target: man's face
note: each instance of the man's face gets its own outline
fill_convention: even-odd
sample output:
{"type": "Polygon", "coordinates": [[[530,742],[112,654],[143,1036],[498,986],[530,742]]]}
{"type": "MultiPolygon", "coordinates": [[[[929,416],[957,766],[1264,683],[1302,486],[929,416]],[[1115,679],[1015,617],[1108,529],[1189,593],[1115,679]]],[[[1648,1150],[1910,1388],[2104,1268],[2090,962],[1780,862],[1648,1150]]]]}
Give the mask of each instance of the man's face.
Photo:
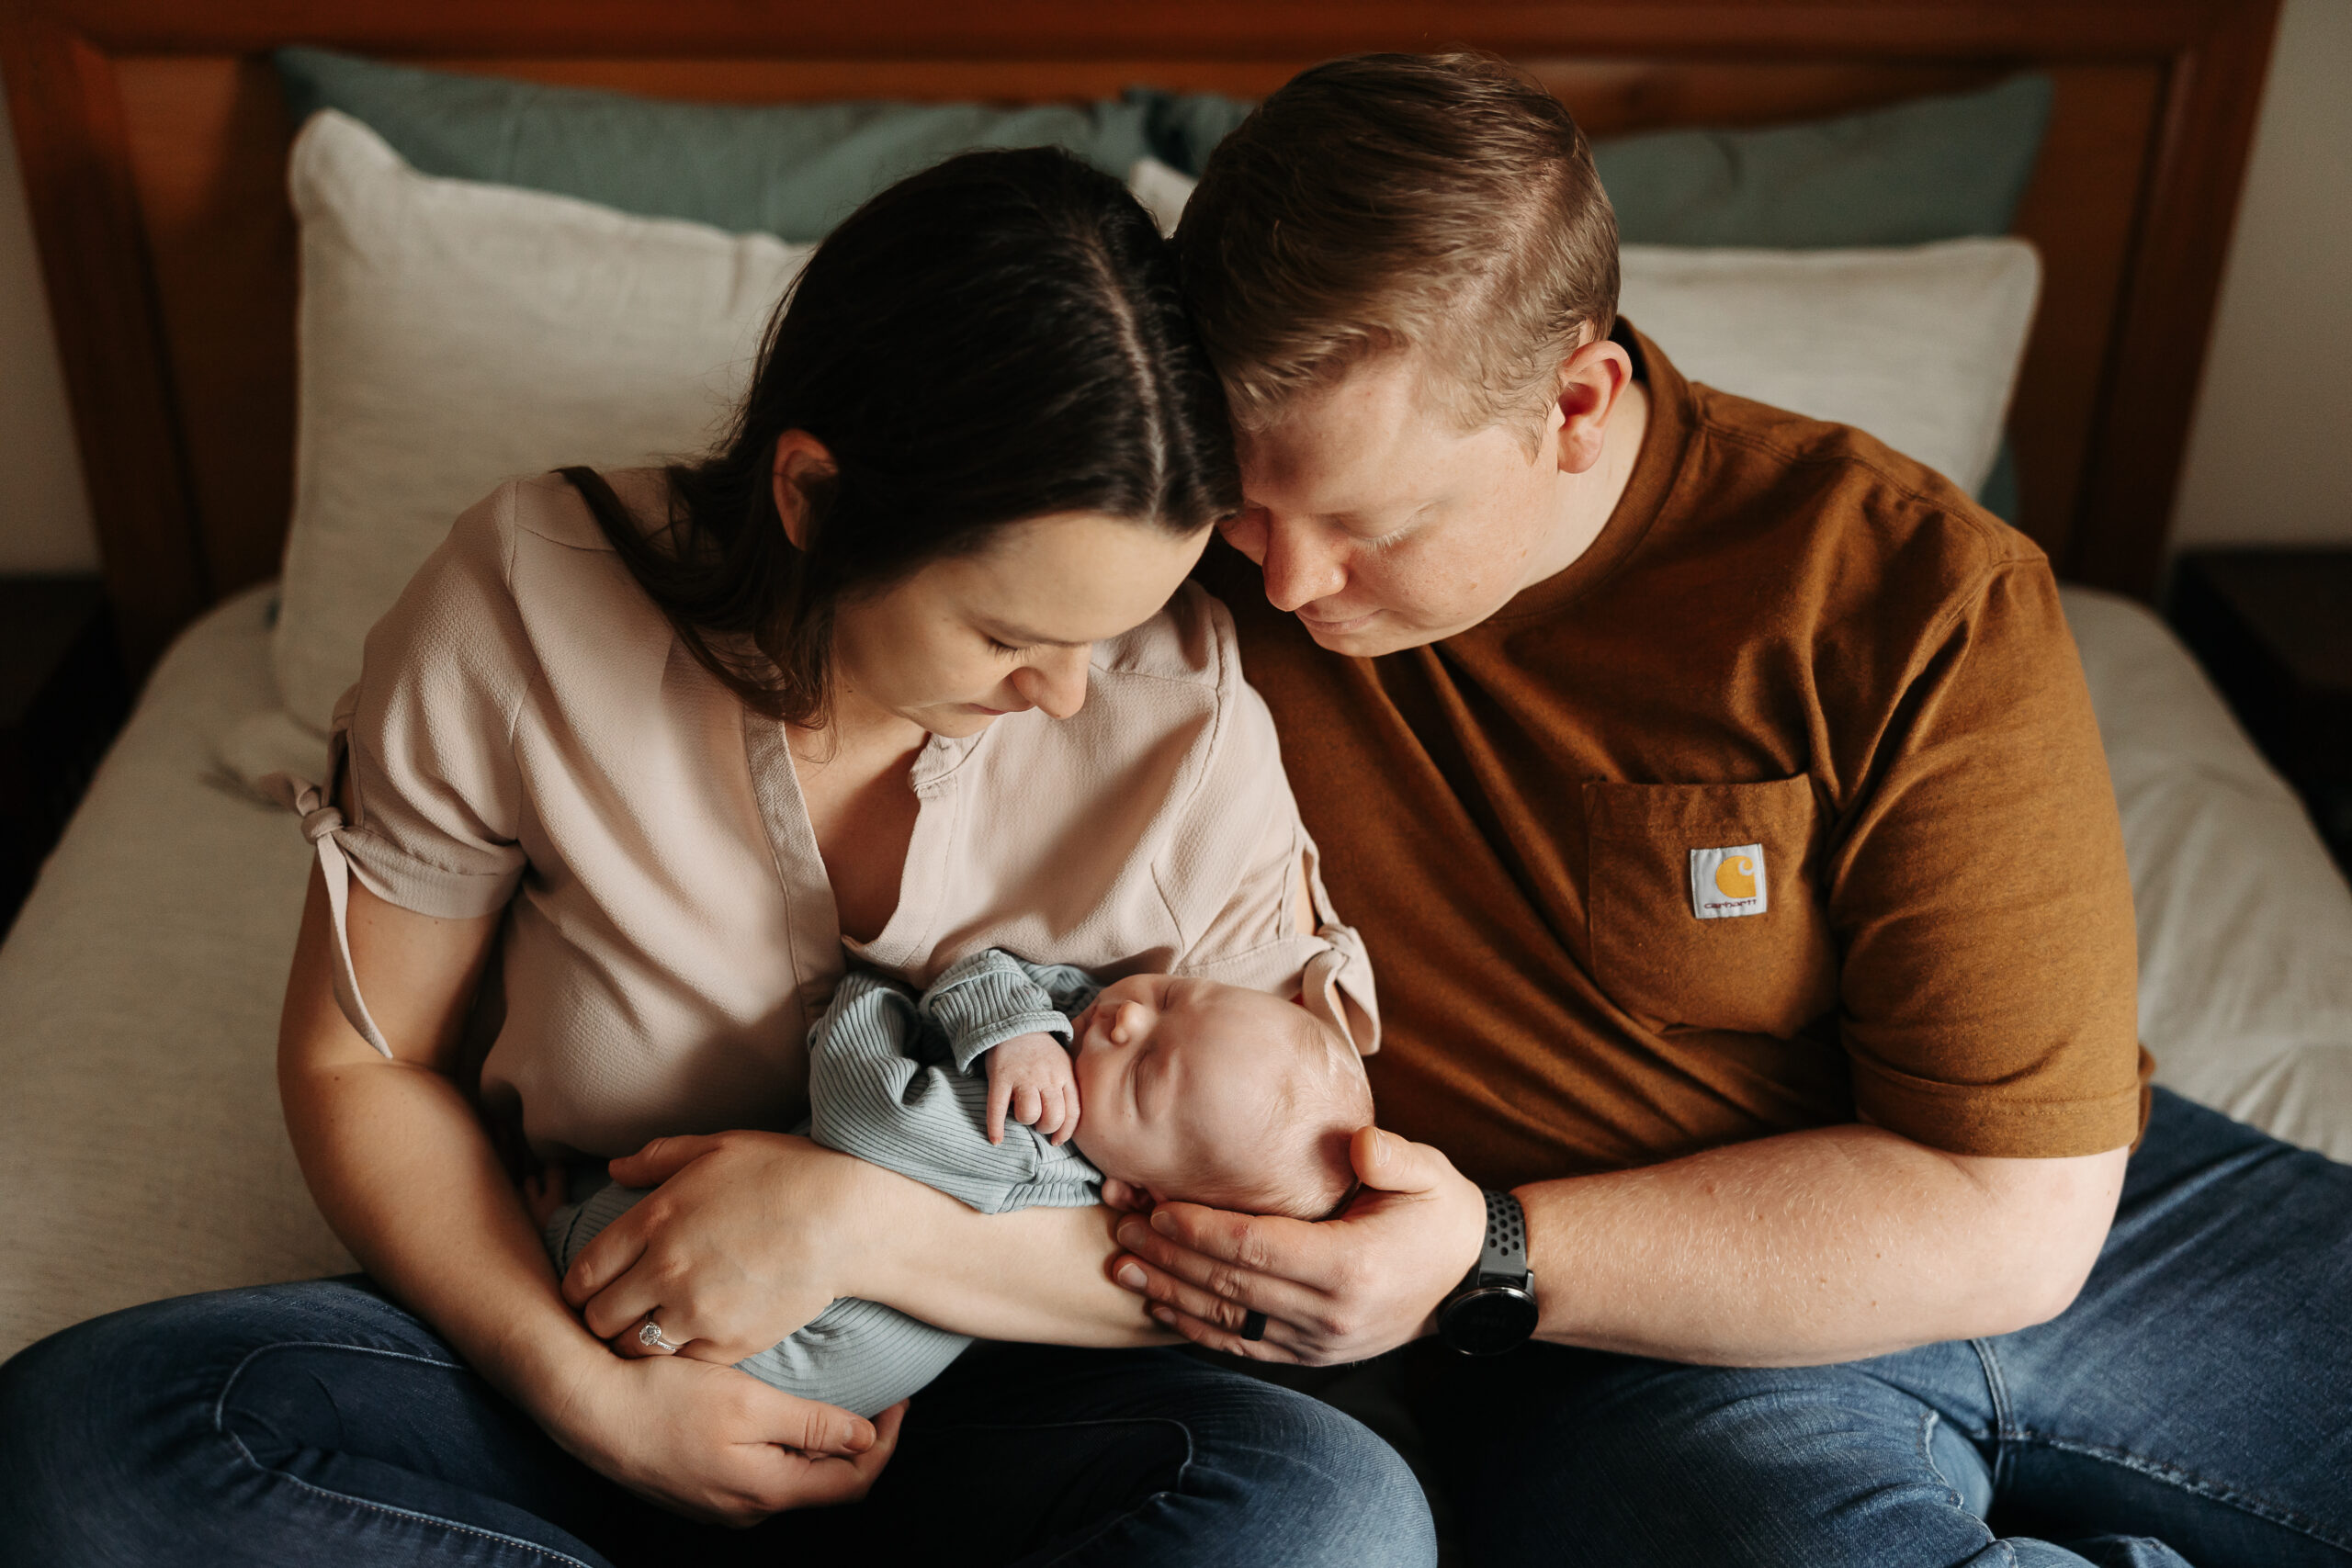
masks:
{"type": "Polygon", "coordinates": [[[1527,438],[1539,415],[1467,434],[1427,394],[1419,360],[1393,353],[1368,360],[1268,429],[1241,439],[1245,509],[1223,528],[1229,542],[1261,566],[1271,604],[1296,615],[1318,645],[1336,652],[1368,657],[1428,643],[1476,626],[1526,586],[1567,564],[1555,559],[1564,514],[1559,409],[1543,423],[1532,454],[1527,438]]]}

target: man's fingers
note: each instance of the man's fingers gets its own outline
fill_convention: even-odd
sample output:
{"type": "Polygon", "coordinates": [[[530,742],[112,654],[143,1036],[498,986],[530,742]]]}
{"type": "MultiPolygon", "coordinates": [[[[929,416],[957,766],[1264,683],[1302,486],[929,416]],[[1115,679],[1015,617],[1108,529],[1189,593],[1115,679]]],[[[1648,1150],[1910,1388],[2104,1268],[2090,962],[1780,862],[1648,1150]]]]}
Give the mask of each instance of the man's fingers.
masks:
{"type": "Polygon", "coordinates": [[[1437,1150],[1368,1125],[1355,1133],[1351,1145],[1351,1162],[1366,1187],[1385,1191],[1404,1193],[1429,1191],[1439,1186],[1453,1169],[1437,1150]]]}
{"type": "Polygon", "coordinates": [[[633,1154],[609,1162],[608,1170],[615,1181],[625,1186],[649,1189],[661,1185],[686,1165],[718,1146],[718,1138],[711,1134],[655,1138],[633,1154]]]}
{"type": "Polygon", "coordinates": [[[1270,1320],[1308,1325],[1321,1320],[1325,1300],[1321,1293],[1297,1282],[1265,1274],[1247,1272],[1171,1246],[1136,1220],[1126,1220],[1119,1225],[1118,1239],[1134,1255],[1114,1260],[1114,1280],[1150,1301],[1217,1327],[1238,1330],[1251,1309],[1266,1313],[1270,1320]]]}
{"type": "MultiPolygon", "coordinates": [[[[1156,1308],[1167,1308],[1216,1328],[1239,1332],[1250,1310],[1267,1311],[1264,1302],[1283,1294],[1283,1282],[1254,1278],[1246,1292],[1247,1300],[1231,1299],[1134,1258],[1121,1258],[1114,1268],[1120,1284],[1143,1295],[1156,1308]]],[[[1302,1298],[1285,1302],[1292,1311],[1303,1310],[1313,1303],[1302,1298]]],[[[1277,1319],[1269,1311],[1270,1325],[1277,1319]]]]}
{"type": "Polygon", "coordinates": [[[1225,1353],[1263,1362],[1304,1364],[1306,1358],[1272,1337],[1274,1331],[1270,1322],[1268,1337],[1256,1341],[1243,1340],[1238,1335],[1164,1306],[1151,1309],[1154,1319],[1197,1345],[1225,1353]]]}
{"type": "Polygon", "coordinates": [[[1184,1254],[1241,1272],[1298,1281],[1317,1291],[1328,1291],[1346,1239],[1339,1227],[1279,1216],[1252,1216],[1180,1201],[1158,1204],[1145,1222],[1123,1223],[1119,1228],[1123,1245],[1128,1232],[1141,1230],[1142,1239],[1159,1238],[1165,1254],[1137,1245],[1129,1247],[1195,1281],[1216,1288],[1199,1268],[1182,1264],[1184,1254]]]}

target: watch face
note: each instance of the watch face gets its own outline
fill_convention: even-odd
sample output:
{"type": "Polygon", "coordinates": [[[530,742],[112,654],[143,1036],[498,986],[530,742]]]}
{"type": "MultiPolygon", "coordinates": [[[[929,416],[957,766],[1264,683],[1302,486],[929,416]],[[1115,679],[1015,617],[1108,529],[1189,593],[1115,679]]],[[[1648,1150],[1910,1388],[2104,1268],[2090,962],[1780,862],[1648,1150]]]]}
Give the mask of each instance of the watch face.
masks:
{"type": "Polygon", "coordinates": [[[1439,1324],[1440,1337],[1451,1349],[1475,1356],[1498,1355],[1520,1347],[1533,1334],[1540,1312],[1532,1293],[1510,1285],[1482,1287],[1458,1298],[1445,1307],[1439,1324]]]}

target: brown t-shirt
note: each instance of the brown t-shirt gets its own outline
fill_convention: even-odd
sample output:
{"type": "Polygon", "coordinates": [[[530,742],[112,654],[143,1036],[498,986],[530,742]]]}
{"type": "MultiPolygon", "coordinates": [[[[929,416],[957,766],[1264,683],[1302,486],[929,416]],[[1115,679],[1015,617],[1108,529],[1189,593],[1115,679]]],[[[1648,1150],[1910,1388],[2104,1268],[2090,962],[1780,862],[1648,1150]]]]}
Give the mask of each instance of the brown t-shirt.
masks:
{"type": "Polygon", "coordinates": [[[2117,814],[2081,671],[2042,552],[1937,475],[1861,434],[1687,383],[1645,338],[1620,330],[1648,385],[1650,420],[1628,489],[1590,549],[1467,633],[1377,660],[1333,656],[1266,604],[1255,569],[1219,542],[1202,570],[1238,618],[1246,673],[1272,706],[1285,764],[1337,904],[1359,926],[1381,976],[1385,1049],[1369,1064],[1384,1126],[1442,1147],[1473,1178],[1490,1186],[1653,1162],[1718,1145],[1860,1118],[1948,1152],[2015,1157],[2091,1154],[2131,1143],[2143,1118],[2132,903],[2117,814]]]}

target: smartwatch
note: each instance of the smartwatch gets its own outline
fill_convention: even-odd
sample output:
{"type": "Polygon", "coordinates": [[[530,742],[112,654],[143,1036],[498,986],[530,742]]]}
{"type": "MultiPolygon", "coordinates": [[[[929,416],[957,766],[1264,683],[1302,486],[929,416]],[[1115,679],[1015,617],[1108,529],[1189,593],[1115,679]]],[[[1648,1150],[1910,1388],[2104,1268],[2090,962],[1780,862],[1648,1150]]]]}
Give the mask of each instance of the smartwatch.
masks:
{"type": "Polygon", "coordinates": [[[1539,1318],[1532,1270],[1529,1268],[1523,1208],[1512,1192],[1486,1190],[1487,1224],[1480,1256],[1460,1285],[1442,1302],[1437,1314],[1437,1336],[1449,1348],[1472,1357],[1499,1355],[1518,1348],[1532,1337],[1539,1318]]]}

